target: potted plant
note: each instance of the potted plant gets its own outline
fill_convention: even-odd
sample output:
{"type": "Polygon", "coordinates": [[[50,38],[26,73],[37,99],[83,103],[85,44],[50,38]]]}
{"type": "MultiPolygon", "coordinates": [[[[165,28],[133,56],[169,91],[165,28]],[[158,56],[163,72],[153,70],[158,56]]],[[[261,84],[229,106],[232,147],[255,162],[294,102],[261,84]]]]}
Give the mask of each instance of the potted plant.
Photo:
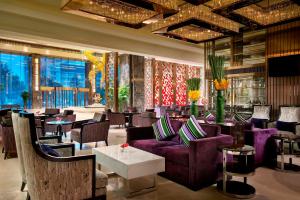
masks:
{"type": "Polygon", "coordinates": [[[222,56],[209,55],[208,58],[214,84],[215,90],[217,91],[216,110],[216,123],[224,123],[224,106],[225,100],[223,95],[223,91],[227,90],[229,84],[227,79],[225,79],[224,66],[225,58],[226,57],[222,56]]]}
{"type": "Polygon", "coordinates": [[[27,108],[27,104],[30,96],[28,91],[23,91],[21,94],[22,100],[23,98],[24,109],[26,109],[27,108]]]}

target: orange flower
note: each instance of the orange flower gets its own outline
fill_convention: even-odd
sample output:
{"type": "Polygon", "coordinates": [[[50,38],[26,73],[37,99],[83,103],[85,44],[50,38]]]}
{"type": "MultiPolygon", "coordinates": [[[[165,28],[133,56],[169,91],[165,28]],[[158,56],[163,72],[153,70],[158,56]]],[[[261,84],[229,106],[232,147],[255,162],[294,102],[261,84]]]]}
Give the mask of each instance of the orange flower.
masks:
{"type": "Polygon", "coordinates": [[[229,81],[225,79],[223,79],[220,81],[219,82],[216,78],[216,80],[214,80],[214,85],[216,90],[226,90],[227,89],[229,85],[229,81]]]}

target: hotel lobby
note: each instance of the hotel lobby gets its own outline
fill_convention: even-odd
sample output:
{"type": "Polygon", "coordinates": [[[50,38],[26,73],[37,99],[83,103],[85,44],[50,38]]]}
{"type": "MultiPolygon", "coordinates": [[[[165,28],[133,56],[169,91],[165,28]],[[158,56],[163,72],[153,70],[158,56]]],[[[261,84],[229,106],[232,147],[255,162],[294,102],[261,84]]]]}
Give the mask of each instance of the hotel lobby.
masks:
{"type": "Polygon", "coordinates": [[[0,0],[0,200],[51,200],[62,199],[79,200],[83,199],[116,200],[132,199],[137,200],[194,200],[198,199],[209,200],[253,199],[260,200],[298,200],[300,196],[300,104],[300,0],[43,0],[0,0]]]}

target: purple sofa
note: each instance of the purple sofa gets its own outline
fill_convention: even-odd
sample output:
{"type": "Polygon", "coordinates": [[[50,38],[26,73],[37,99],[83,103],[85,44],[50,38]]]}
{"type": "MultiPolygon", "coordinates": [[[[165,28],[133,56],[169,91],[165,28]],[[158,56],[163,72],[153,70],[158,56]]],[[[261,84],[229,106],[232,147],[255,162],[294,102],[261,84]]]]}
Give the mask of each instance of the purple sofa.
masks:
{"type": "Polygon", "coordinates": [[[255,155],[255,165],[256,167],[264,165],[266,166],[273,167],[275,163],[276,165],[277,149],[277,145],[275,141],[276,140],[273,140],[271,136],[277,133],[277,129],[273,128],[263,129],[254,128],[254,129],[245,131],[245,144],[247,145],[254,146],[256,154],[255,155]]]}
{"type": "MultiPolygon", "coordinates": [[[[217,165],[222,162],[222,153],[217,150],[218,146],[225,145],[231,145],[233,142],[233,138],[228,135],[222,135],[220,132],[220,127],[216,125],[201,124],[201,126],[206,132],[208,134],[206,138],[196,140],[190,142],[190,147],[187,147],[181,143],[179,136],[177,135],[169,140],[165,141],[157,141],[154,136],[153,127],[133,127],[127,129],[127,141],[129,145],[161,156],[165,158],[165,172],[159,174],[165,177],[180,184],[184,185],[193,190],[197,190],[215,183],[217,179],[218,175],[217,165]]],[[[171,120],[172,126],[176,132],[180,129],[182,122],[174,120],[171,120]]]]}

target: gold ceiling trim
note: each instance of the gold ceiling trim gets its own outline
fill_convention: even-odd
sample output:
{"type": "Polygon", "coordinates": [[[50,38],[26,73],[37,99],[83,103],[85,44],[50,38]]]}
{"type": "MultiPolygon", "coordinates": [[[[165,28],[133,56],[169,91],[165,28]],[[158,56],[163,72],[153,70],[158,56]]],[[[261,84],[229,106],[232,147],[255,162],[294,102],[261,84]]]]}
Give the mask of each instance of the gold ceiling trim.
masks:
{"type": "Polygon", "coordinates": [[[218,9],[224,7],[225,7],[234,3],[240,2],[242,0],[212,0],[208,2],[204,5],[206,5],[213,9],[218,9]]]}
{"type": "Polygon", "coordinates": [[[280,7],[277,9],[273,9],[269,11],[267,10],[257,6],[258,5],[253,5],[238,9],[233,12],[236,13],[256,22],[262,25],[268,25],[295,18],[300,17],[300,7],[296,4],[292,3],[285,7],[280,7]]]}
{"type": "Polygon", "coordinates": [[[148,19],[153,17],[158,14],[157,12],[149,10],[126,3],[125,3],[120,0],[71,0],[64,9],[72,8],[76,7],[76,10],[79,11],[85,12],[89,14],[93,14],[112,19],[125,23],[132,24],[139,24],[148,19]]]}
{"type": "Polygon", "coordinates": [[[206,40],[208,40],[219,37],[223,36],[223,34],[218,32],[212,31],[208,29],[198,27],[190,25],[189,25],[171,31],[169,32],[168,33],[184,38],[192,40],[199,42],[206,40]]]}
{"type": "Polygon", "coordinates": [[[165,19],[164,19],[152,24],[152,31],[156,31],[165,28],[191,19],[195,19],[207,22],[207,23],[215,25],[225,29],[230,30],[234,32],[239,32],[239,28],[240,26],[238,23],[221,16],[211,12],[211,9],[203,5],[195,6],[194,6],[190,4],[186,4],[179,8],[179,12],[176,14],[165,19]]]}
{"type": "Polygon", "coordinates": [[[150,2],[154,3],[158,5],[160,5],[165,8],[172,10],[177,10],[178,8],[178,0],[147,0],[150,2]]]}

